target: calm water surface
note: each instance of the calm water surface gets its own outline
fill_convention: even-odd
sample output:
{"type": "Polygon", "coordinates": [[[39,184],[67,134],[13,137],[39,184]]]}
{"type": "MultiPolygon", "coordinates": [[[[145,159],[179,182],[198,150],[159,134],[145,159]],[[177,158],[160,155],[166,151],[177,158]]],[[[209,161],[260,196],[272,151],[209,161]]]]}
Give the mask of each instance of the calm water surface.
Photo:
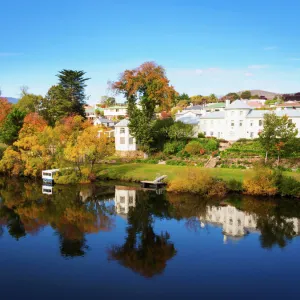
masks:
{"type": "Polygon", "coordinates": [[[210,299],[283,299],[289,297],[298,298],[300,294],[300,202],[286,200],[264,200],[238,196],[231,196],[221,201],[201,199],[194,196],[184,196],[146,192],[134,187],[104,183],[93,185],[44,188],[37,183],[0,180],[0,283],[1,299],[156,299],[164,298],[181,299],[188,297],[210,299]]]}

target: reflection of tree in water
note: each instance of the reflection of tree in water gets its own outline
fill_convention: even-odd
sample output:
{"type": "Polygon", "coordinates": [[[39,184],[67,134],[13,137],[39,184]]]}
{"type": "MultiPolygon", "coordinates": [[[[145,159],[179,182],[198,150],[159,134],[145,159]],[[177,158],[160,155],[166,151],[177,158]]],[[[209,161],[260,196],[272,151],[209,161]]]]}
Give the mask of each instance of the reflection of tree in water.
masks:
{"type": "Polygon", "coordinates": [[[176,250],[173,243],[170,241],[170,237],[168,233],[155,234],[153,227],[153,216],[167,218],[169,215],[169,205],[167,201],[165,201],[164,196],[158,196],[154,193],[146,193],[141,191],[137,191],[137,196],[136,207],[130,209],[128,216],[127,236],[124,244],[120,246],[113,245],[109,251],[109,258],[117,261],[124,266],[146,277],[150,277],[162,273],[166,266],[167,261],[176,255],[176,250]]]}
{"type": "Polygon", "coordinates": [[[80,186],[62,187],[54,187],[54,193],[51,197],[42,195],[40,184],[30,183],[26,184],[15,181],[10,181],[8,185],[0,181],[0,223],[8,228],[9,234],[17,239],[28,234],[32,235],[38,233],[42,228],[48,224],[58,233],[60,245],[61,253],[64,257],[83,256],[88,248],[86,244],[85,234],[90,233],[95,233],[102,230],[107,231],[111,229],[114,225],[111,217],[112,211],[106,208],[105,204],[102,200],[107,199],[108,195],[113,198],[114,187],[109,187],[101,188],[92,185],[90,192],[88,186],[84,186],[84,193],[81,192],[80,186]]]}

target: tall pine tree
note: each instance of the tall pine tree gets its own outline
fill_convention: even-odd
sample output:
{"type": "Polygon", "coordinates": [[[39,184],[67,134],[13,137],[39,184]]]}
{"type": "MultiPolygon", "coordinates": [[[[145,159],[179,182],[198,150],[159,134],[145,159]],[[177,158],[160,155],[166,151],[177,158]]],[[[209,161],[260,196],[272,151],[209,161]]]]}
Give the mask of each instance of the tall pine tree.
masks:
{"type": "Polygon", "coordinates": [[[85,72],[83,71],[69,70],[65,69],[61,71],[57,76],[59,79],[59,85],[64,89],[66,98],[71,104],[70,113],[78,114],[85,117],[85,112],[84,107],[86,98],[85,91],[86,86],[85,82],[91,78],[84,78],[85,72]]]}

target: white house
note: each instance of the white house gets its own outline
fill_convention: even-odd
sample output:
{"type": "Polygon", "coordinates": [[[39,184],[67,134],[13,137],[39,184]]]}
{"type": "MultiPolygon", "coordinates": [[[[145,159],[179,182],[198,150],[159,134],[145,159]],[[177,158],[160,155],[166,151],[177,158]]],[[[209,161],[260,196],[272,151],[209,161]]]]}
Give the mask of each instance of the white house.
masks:
{"type": "Polygon", "coordinates": [[[115,123],[111,120],[101,117],[96,117],[98,118],[95,118],[93,122],[95,126],[100,125],[102,125],[108,127],[114,127],[115,123]]]}
{"type": "Polygon", "coordinates": [[[115,125],[115,147],[116,151],[121,151],[125,152],[132,151],[137,151],[138,149],[135,138],[134,137],[130,135],[128,124],[129,124],[129,120],[128,119],[124,119],[115,125]]]}
{"type": "Polygon", "coordinates": [[[231,141],[235,141],[241,138],[257,138],[259,133],[263,128],[263,119],[265,114],[274,112],[276,115],[281,116],[287,115],[291,121],[295,123],[299,131],[298,136],[300,136],[300,111],[287,109],[285,110],[274,111],[266,110],[255,110],[244,101],[240,100],[236,100],[230,104],[228,99],[226,102],[226,106],[225,110],[206,114],[200,117],[200,131],[204,133],[207,136],[213,136],[217,138],[222,138],[231,141]]]}
{"type": "Polygon", "coordinates": [[[104,115],[107,119],[114,120],[119,118],[120,117],[126,117],[127,115],[127,106],[123,106],[119,105],[118,106],[114,106],[108,107],[103,109],[104,115]]]}

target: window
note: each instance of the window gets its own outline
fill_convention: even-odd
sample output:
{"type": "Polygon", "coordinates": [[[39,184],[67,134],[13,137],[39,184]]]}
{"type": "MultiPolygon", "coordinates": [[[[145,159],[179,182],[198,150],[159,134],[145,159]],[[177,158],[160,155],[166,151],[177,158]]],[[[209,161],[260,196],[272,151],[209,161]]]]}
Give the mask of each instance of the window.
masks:
{"type": "Polygon", "coordinates": [[[125,203],[125,198],[126,197],[122,196],[120,198],[120,203],[125,203]]]}
{"type": "Polygon", "coordinates": [[[239,122],[239,126],[242,127],[243,125],[243,121],[241,119],[239,122]]]}
{"type": "Polygon", "coordinates": [[[231,225],[233,224],[233,220],[231,218],[229,221],[230,226],[231,225]]]}
{"type": "Polygon", "coordinates": [[[116,109],[116,112],[119,112],[119,109],[116,109]]]}
{"type": "Polygon", "coordinates": [[[234,120],[231,120],[231,127],[234,127],[234,120]]]}
{"type": "Polygon", "coordinates": [[[262,126],[263,124],[263,120],[259,120],[259,126],[262,126]]]}
{"type": "Polygon", "coordinates": [[[233,111],[231,111],[231,116],[234,116],[235,114],[235,112],[233,111]]]}
{"type": "Polygon", "coordinates": [[[253,132],[250,132],[250,138],[253,138],[254,134],[253,132]]]}
{"type": "Polygon", "coordinates": [[[253,121],[251,119],[250,124],[251,128],[253,125],[253,121]]]}
{"type": "Polygon", "coordinates": [[[120,144],[125,144],[125,137],[120,137],[120,144]]]}
{"type": "Polygon", "coordinates": [[[133,196],[129,196],[129,204],[133,204],[133,196]]]}
{"type": "Polygon", "coordinates": [[[122,133],[120,134],[125,133],[125,128],[120,128],[120,133],[122,133]]]}
{"type": "Polygon", "coordinates": [[[210,136],[213,136],[213,132],[210,132],[210,136]]]}
{"type": "Polygon", "coordinates": [[[129,140],[129,144],[131,144],[132,146],[133,142],[133,137],[130,137],[129,140]]]}
{"type": "Polygon", "coordinates": [[[243,114],[243,111],[240,111],[240,116],[244,115],[243,114]]]}
{"type": "Polygon", "coordinates": [[[203,132],[204,136],[206,136],[206,132],[205,131],[203,132]]]}

